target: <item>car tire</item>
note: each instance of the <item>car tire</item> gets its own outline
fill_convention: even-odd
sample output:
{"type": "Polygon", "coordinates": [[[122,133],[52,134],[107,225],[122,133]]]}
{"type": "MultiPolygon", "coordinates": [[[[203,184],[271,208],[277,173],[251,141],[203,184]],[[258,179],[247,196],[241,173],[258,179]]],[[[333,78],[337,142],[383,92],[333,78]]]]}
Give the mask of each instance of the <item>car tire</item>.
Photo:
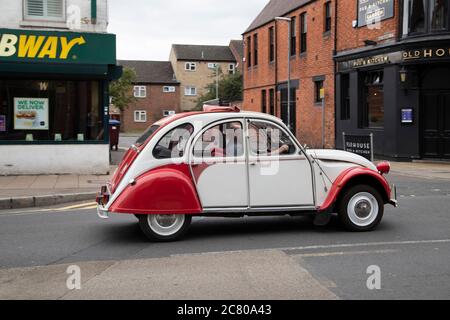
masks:
{"type": "Polygon", "coordinates": [[[365,232],[374,230],[380,223],[384,214],[384,203],[380,194],[375,188],[367,185],[357,185],[345,191],[338,206],[338,214],[340,222],[347,230],[355,232],[365,232]]]}
{"type": "Polygon", "coordinates": [[[139,224],[143,232],[149,240],[156,242],[167,242],[176,241],[180,239],[184,236],[188,229],[191,223],[192,219],[192,215],[139,215],[139,224]]]}

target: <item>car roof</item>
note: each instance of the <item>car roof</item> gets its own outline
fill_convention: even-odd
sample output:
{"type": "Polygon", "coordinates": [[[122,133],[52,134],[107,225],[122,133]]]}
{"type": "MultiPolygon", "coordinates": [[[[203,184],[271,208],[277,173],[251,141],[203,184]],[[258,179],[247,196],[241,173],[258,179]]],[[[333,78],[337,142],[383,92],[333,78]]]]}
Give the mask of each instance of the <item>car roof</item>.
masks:
{"type": "Polygon", "coordinates": [[[281,120],[274,116],[263,113],[247,111],[203,111],[201,112],[192,112],[180,113],[163,119],[154,124],[163,127],[170,125],[171,123],[178,122],[178,120],[194,121],[199,120],[211,122],[229,119],[234,118],[249,118],[247,117],[262,118],[268,120],[274,121],[280,124],[281,120]]]}

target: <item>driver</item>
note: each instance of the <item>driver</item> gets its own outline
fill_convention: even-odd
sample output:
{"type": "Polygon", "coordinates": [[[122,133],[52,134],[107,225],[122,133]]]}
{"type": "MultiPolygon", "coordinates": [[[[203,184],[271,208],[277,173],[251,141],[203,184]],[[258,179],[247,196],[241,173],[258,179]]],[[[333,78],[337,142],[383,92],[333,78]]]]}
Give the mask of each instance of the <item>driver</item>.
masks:
{"type": "MultiPolygon", "coordinates": [[[[280,155],[288,153],[290,149],[289,145],[284,144],[277,148],[271,149],[272,145],[268,136],[268,131],[274,131],[272,130],[267,130],[260,128],[253,124],[249,124],[249,137],[250,151],[255,155],[267,155],[271,156],[276,155],[280,155]]],[[[227,155],[232,155],[237,156],[243,154],[243,143],[242,139],[230,139],[230,135],[233,138],[240,135],[239,134],[242,130],[242,125],[238,122],[234,122],[229,125],[229,130],[234,130],[234,134],[231,135],[227,134],[227,143],[226,147],[227,151],[227,155]]],[[[274,141],[279,141],[282,143],[280,137],[274,141]]]]}

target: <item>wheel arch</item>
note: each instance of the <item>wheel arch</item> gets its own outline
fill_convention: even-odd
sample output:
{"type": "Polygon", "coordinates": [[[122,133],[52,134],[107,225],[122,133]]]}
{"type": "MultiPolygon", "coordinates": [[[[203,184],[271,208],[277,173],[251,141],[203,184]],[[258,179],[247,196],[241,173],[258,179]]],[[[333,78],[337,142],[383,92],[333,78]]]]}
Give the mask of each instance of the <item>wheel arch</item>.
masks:
{"type": "Polygon", "coordinates": [[[121,193],[110,207],[110,211],[116,213],[145,215],[158,214],[187,214],[192,215],[199,214],[203,211],[201,205],[194,182],[190,173],[189,166],[184,163],[179,165],[171,165],[165,166],[151,170],[143,174],[128,185],[125,190],[121,193]]]}
{"type": "Polygon", "coordinates": [[[351,168],[343,172],[335,181],[324,204],[321,206],[319,211],[324,212],[336,212],[339,205],[339,202],[345,194],[346,191],[355,186],[360,185],[367,185],[376,189],[380,194],[384,204],[389,203],[390,199],[391,190],[389,185],[385,178],[380,174],[370,169],[357,167],[359,168],[351,168]]]}

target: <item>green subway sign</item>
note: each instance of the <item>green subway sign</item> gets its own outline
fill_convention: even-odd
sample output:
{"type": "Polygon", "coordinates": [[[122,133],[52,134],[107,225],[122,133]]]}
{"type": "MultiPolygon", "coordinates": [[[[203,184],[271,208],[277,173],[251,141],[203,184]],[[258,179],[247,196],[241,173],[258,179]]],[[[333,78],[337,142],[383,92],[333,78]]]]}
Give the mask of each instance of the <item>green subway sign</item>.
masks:
{"type": "Polygon", "coordinates": [[[21,62],[44,63],[92,64],[116,65],[116,37],[112,34],[81,33],[50,31],[16,30],[14,29],[0,29],[0,62],[21,62]]]}

